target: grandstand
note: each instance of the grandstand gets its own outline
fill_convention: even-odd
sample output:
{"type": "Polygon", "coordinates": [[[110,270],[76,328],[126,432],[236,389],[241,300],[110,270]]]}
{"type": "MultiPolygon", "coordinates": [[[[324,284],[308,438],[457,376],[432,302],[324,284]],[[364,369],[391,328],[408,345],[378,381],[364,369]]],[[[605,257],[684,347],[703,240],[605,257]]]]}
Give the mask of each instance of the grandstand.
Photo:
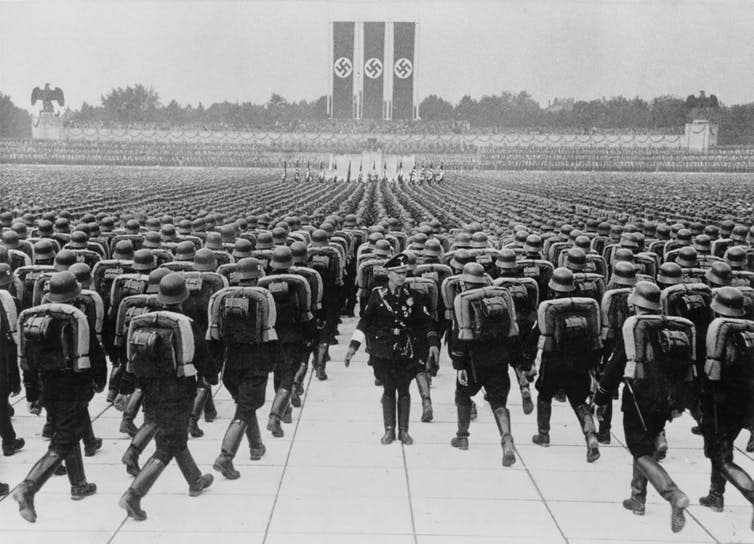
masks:
{"type": "MultiPolygon", "coordinates": [[[[504,147],[465,145],[428,140],[396,141],[378,145],[385,154],[414,154],[418,164],[442,162],[448,170],[556,170],[587,171],[754,172],[754,148],[745,146],[716,146],[702,152],[681,148],[650,147],[564,146],[513,145],[504,147]]],[[[334,144],[326,139],[272,141],[265,143],[163,141],[159,142],[97,140],[60,140],[0,139],[0,163],[19,164],[55,164],[165,166],[249,167],[281,167],[285,160],[291,165],[297,162],[302,166],[308,163],[318,168],[320,163],[328,164],[331,154],[356,154],[375,145],[358,136],[334,144]]]]}

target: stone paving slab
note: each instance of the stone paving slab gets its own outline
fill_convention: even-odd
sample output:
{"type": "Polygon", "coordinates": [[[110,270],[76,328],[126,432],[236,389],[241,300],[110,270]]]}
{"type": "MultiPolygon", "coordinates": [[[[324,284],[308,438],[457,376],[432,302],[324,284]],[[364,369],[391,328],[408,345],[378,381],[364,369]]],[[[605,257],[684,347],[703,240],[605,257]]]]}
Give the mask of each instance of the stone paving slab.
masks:
{"type": "MultiPolygon", "coordinates": [[[[602,456],[595,464],[586,464],[584,438],[569,404],[553,404],[552,445],[545,449],[530,443],[536,428],[535,414],[523,415],[519,390],[513,386],[509,400],[517,458],[515,466],[502,468],[499,433],[481,393],[476,399],[480,417],[472,423],[469,451],[459,451],[448,445],[455,432],[454,373],[444,353],[440,373],[433,381],[434,422],[420,423],[421,406],[417,390],[412,388],[411,432],[416,444],[381,446],[381,389],[373,385],[373,376],[362,351],[347,370],[341,363],[355,320],[347,318],[341,326],[340,345],[332,347],[327,382],[309,376],[302,409],[294,409],[294,423],[284,426],[285,438],[274,438],[264,429],[273,393],[270,379],[266,406],[258,412],[267,452],[262,461],[250,461],[245,442],[234,461],[242,476],[238,481],[227,481],[210,469],[235,406],[222,385],[214,390],[219,419],[212,423],[199,423],[206,436],[188,441],[199,467],[215,475],[215,484],[200,497],[190,498],[179,470],[172,462],[142,503],[149,516],[145,523],[128,520],[116,502],[131,480],[119,462],[129,438],[118,432],[120,414],[98,395],[90,406],[96,434],[104,439],[103,449],[85,462],[89,480],[98,483],[98,494],[78,503],[70,500],[67,477],[53,477],[37,496],[38,522],[30,525],[21,519],[11,498],[0,499],[0,543],[20,544],[46,542],[79,544],[206,543],[213,540],[227,544],[330,543],[467,544],[596,544],[684,542],[754,543],[754,532],[750,531],[751,505],[729,485],[724,513],[715,513],[697,505],[698,497],[707,493],[710,467],[701,450],[702,439],[688,432],[694,422],[686,415],[667,425],[670,452],[663,464],[692,501],[685,531],[675,536],[669,529],[669,506],[650,487],[646,515],[638,518],[622,508],[621,501],[628,495],[632,461],[624,445],[619,402],[615,402],[611,445],[601,447],[602,456]]],[[[40,437],[43,418],[28,415],[23,397],[12,399],[17,411],[13,424],[28,446],[14,456],[0,458],[0,480],[17,486],[49,443],[40,437]]],[[[737,439],[736,461],[754,475],[754,459],[744,451],[748,432],[737,439]]],[[[150,445],[141,457],[144,461],[154,449],[150,445]]]]}

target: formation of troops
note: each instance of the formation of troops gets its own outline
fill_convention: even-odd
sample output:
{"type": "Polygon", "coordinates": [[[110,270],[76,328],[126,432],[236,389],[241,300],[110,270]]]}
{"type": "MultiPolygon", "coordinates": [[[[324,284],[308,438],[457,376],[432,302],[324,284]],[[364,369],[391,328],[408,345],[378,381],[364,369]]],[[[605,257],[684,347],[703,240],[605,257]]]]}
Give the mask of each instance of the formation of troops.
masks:
{"type": "MultiPolygon", "coordinates": [[[[600,444],[611,443],[612,402],[621,387],[624,434],[633,462],[629,496],[622,505],[638,516],[645,513],[648,481],[671,506],[671,529],[681,531],[689,499],[660,464],[668,449],[664,425],[688,409],[710,462],[710,488],[699,504],[722,512],[727,482],[754,505],[754,480],[734,462],[733,443],[742,429],[754,430],[752,387],[754,360],[754,228],[727,220],[714,222],[664,221],[622,214],[599,218],[576,211],[525,223],[500,217],[502,227],[474,222],[454,228],[433,217],[419,222],[389,216],[369,224],[350,212],[326,216],[286,215],[273,222],[268,214],[226,218],[223,214],[149,217],[145,214],[72,214],[64,210],[32,213],[17,210],[0,212],[0,427],[3,455],[12,455],[26,444],[14,433],[9,397],[25,392],[29,412],[47,416],[42,433],[50,447],[11,494],[24,520],[36,521],[35,496],[53,474],[68,474],[73,501],[96,493],[96,485],[86,479],[83,457],[94,456],[103,443],[93,432],[87,404],[100,392],[123,413],[119,430],[133,437],[121,460],[133,480],[118,502],[135,521],[147,519],[141,502],[173,458],[195,497],[214,482],[211,474],[202,474],[189,449],[188,436],[202,437],[199,421],[217,417],[210,388],[221,380],[237,404],[212,468],[231,481],[242,476],[232,464],[245,438],[252,461],[265,456],[264,434],[281,438],[301,400],[310,365],[318,380],[327,380],[326,369],[342,317],[359,317],[344,360],[347,367],[358,350],[366,348],[376,385],[382,387],[383,443],[413,444],[409,431],[410,389],[414,381],[422,401],[421,422],[433,421],[431,383],[439,368],[441,348],[446,349],[456,373],[457,431],[449,445],[467,451],[477,408],[472,398],[483,388],[500,433],[502,466],[517,463],[508,401],[512,377],[526,415],[535,412],[538,429],[531,442],[547,448],[553,399],[569,402],[583,434],[588,464],[600,459],[600,444]],[[271,411],[259,418],[270,373],[275,390],[271,411]],[[156,453],[142,462],[140,455],[153,439],[156,453]],[[140,409],[144,415],[140,428],[133,423],[140,409]]],[[[0,494],[10,493],[8,484],[0,484],[0,494]]]]}
{"type": "MultiPolygon", "coordinates": [[[[358,183],[369,182],[375,183],[380,182],[405,183],[409,185],[439,184],[443,182],[445,178],[444,166],[442,162],[437,170],[430,164],[422,164],[418,171],[415,164],[411,169],[404,170],[402,160],[398,165],[394,178],[389,178],[387,162],[381,172],[377,170],[377,165],[373,162],[371,170],[365,173],[363,163],[359,163],[358,172],[351,172],[351,161],[349,164],[346,173],[340,175],[333,169],[325,170],[324,163],[320,163],[316,179],[320,183],[326,182],[333,183],[340,181],[350,182],[354,181],[358,183]]],[[[295,183],[302,181],[309,183],[315,181],[315,176],[308,161],[303,176],[296,161],[291,180],[295,183]]],[[[287,160],[283,165],[282,182],[286,182],[288,178],[287,160]]]]}

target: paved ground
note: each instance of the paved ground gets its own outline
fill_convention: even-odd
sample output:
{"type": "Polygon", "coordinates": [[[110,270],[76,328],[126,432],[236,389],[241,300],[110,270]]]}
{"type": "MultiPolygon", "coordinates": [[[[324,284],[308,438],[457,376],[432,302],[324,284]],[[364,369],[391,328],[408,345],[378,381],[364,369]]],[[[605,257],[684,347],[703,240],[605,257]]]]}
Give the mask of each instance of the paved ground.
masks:
{"type": "MultiPolygon", "coordinates": [[[[267,453],[261,462],[249,461],[244,443],[235,462],[242,474],[240,481],[226,481],[220,476],[203,496],[191,499],[175,463],[169,467],[142,503],[150,518],[144,522],[128,521],[116,501],[131,481],[119,461],[128,439],[117,432],[120,414],[106,405],[102,394],[91,405],[96,434],[104,439],[103,449],[86,463],[88,478],[99,486],[98,494],[78,503],[70,500],[67,477],[53,477],[37,496],[38,523],[31,525],[20,518],[14,500],[0,499],[0,543],[52,542],[56,544],[174,542],[267,543],[471,543],[505,543],[732,542],[754,542],[754,534],[749,528],[752,507],[733,489],[727,490],[725,513],[715,513],[694,504],[707,491],[709,467],[701,452],[701,439],[690,434],[691,419],[684,417],[668,426],[670,452],[664,465],[692,500],[686,529],[679,536],[670,533],[669,506],[650,488],[646,516],[636,518],[619,504],[628,495],[632,459],[623,445],[620,423],[614,430],[612,446],[602,446],[602,458],[591,466],[585,462],[585,446],[575,417],[566,403],[553,406],[552,446],[544,450],[529,441],[536,428],[535,417],[522,414],[518,390],[513,390],[510,402],[518,461],[512,468],[502,468],[498,433],[487,405],[478,396],[479,419],[471,425],[471,448],[465,453],[448,446],[455,431],[454,375],[445,356],[440,374],[433,384],[435,422],[421,424],[418,393],[413,389],[412,428],[414,446],[381,446],[380,390],[374,386],[362,351],[348,370],[341,363],[354,321],[349,319],[342,327],[341,345],[334,348],[327,382],[309,381],[303,408],[295,410],[294,423],[285,427],[286,437],[277,439],[264,432],[267,453]]],[[[48,445],[40,436],[43,419],[27,415],[23,399],[17,399],[15,424],[20,436],[27,439],[26,450],[0,461],[0,480],[16,486],[48,445]]],[[[201,468],[210,471],[234,404],[221,386],[215,393],[220,417],[212,424],[201,423],[206,437],[190,440],[190,447],[201,468]]],[[[739,449],[735,455],[740,465],[754,475],[754,460],[739,449]]],[[[742,435],[737,445],[743,446],[747,437],[742,435]]]]}

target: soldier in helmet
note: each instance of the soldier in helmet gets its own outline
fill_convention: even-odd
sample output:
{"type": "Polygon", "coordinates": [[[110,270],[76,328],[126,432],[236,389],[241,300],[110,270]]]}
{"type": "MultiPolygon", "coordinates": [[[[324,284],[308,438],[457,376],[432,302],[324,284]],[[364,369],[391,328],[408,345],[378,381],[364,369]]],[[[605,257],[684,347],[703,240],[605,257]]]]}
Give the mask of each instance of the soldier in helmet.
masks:
{"type": "Polygon", "coordinates": [[[722,262],[713,262],[711,267],[707,268],[704,275],[706,282],[713,290],[720,287],[729,286],[732,284],[732,270],[729,264],[722,262]]]}
{"type": "MultiPolygon", "coordinates": [[[[262,441],[256,411],[264,405],[268,374],[281,359],[277,342],[266,340],[263,336],[252,338],[249,330],[247,316],[254,316],[253,310],[258,297],[248,294],[249,288],[256,287],[257,280],[264,275],[256,258],[245,258],[237,263],[236,273],[239,285],[221,291],[217,296],[225,297],[224,293],[238,301],[241,297],[249,301],[245,305],[233,306],[226,302],[224,308],[236,308],[232,315],[224,315],[224,322],[231,323],[224,328],[220,338],[212,338],[212,342],[220,342],[224,347],[224,360],[223,383],[231,394],[236,404],[235,413],[223,439],[220,454],[215,461],[213,468],[229,479],[237,479],[241,474],[234,468],[233,461],[244,433],[249,443],[251,460],[260,460],[265,453],[266,449],[262,441]],[[236,310],[240,307],[247,307],[249,311],[244,314],[236,310]]],[[[266,324],[254,323],[257,328],[266,324]]],[[[216,328],[210,327],[211,334],[216,328]]]]}
{"type": "Polygon", "coordinates": [[[587,445],[587,462],[595,462],[600,456],[593,415],[586,403],[590,393],[590,372],[598,366],[601,354],[601,344],[599,336],[599,308],[595,300],[573,296],[575,289],[573,273],[565,268],[556,268],[548,284],[551,294],[551,299],[540,304],[538,312],[538,334],[531,334],[527,340],[530,344],[537,343],[537,353],[532,369],[529,374],[531,378],[539,374],[536,385],[538,391],[537,408],[538,433],[532,437],[533,444],[548,447],[551,439],[549,435],[552,398],[562,389],[579,420],[587,445]]]}
{"type": "Polygon", "coordinates": [[[85,434],[88,421],[88,404],[95,391],[103,391],[107,373],[105,357],[94,330],[89,327],[86,316],[72,305],[82,290],[71,271],[55,273],[49,281],[49,299],[51,303],[29,308],[19,316],[19,332],[21,358],[26,397],[30,412],[39,416],[41,405],[45,407],[52,422],[52,436],[48,451],[37,462],[13,494],[23,518],[32,523],[36,521],[37,515],[34,504],[34,496],[65,459],[73,500],[80,500],[95,493],[97,485],[87,482],[79,443],[85,434]]]}
{"type": "MultiPolygon", "coordinates": [[[[708,495],[699,499],[700,504],[718,512],[723,511],[726,480],[740,491],[746,500],[754,505],[754,482],[747,472],[733,461],[734,442],[742,429],[748,425],[752,406],[752,385],[754,381],[751,346],[754,339],[754,322],[744,318],[744,298],[742,293],[734,287],[727,286],[717,289],[711,304],[715,317],[708,330],[707,354],[701,399],[701,426],[704,439],[704,450],[711,463],[710,489],[708,495]]],[[[754,531],[754,516],[750,525],[754,531]]]]}
{"type": "Polygon", "coordinates": [[[670,286],[683,283],[682,271],[680,266],[676,263],[670,262],[662,264],[658,271],[657,278],[657,285],[663,290],[670,286]]]}
{"type": "Polygon", "coordinates": [[[417,297],[404,285],[408,269],[408,260],[406,254],[399,254],[384,263],[388,274],[388,284],[372,290],[351,341],[345,360],[346,368],[362,343],[366,341],[376,377],[381,380],[383,387],[382,405],[385,434],[381,440],[382,444],[391,444],[396,438],[396,399],[399,430],[398,438],[403,444],[410,445],[414,441],[408,433],[410,406],[409,387],[420,367],[419,354],[416,347],[425,340],[419,336],[424,336],[428,345],[428,360],[430,364],[439,358],[439,336],[432,325],[430,313],[417,297]]]}
{"type": "MultiPolygon", "coordinates": [[[[20,303],[16,297],[12,296],[9,290],[14,280],[14,276],[10,267],[7,263],[0,263],[0,438],[2,438],[2,451],[4,456],[10,456],[24,447],[26,441],[17,437],[11,419],[10,405],[7,398],[11,395],[16,397],[21,391],[20,376],[17,361],[17,346],[13,339],[12,334],[16,327],[18,313],[20,309],[20,303]]],[[[7,484],[0,484],[0,496],[9,493],[6,486],[4,493],[2,487],[7,484]]]]}
{"type": "MultiPolygon", "coordinates": [[[[179,273],[169,273],[160,280],[158,298],[165,311],[157,314],[169,314],[171,319],[182,319],[189,324],[188,330],[181,326],[181,338],[175,340],[186,346],[193,345],[193,356],[190,361],[175,361],[177,367],[165,369],[166,361],[156,353],[150,353],[149,348],[157,349],[157,343],[144,342],[150,335],[136,335],[135,320],[132,320],[129,332],[129,371],[124,378],[116,404],[122,405],[125,401],[123,395],[133,392],[133,385],[138,382],[144,392],[144,410],[147,417],[157,425],[156,452],[145,464],[119,502],[129,516],[138,521],[146,520],[146,514],[141,508],[140,501],[148,492],[168,463],[174,458],[189,485],[189,496],[198,496],[214,482],[210,474],[201,474],[188,448],[187,437],[190,416],[197,390],[197,375],[211,384],[217,383],[217,372],[208,353],[205,341],[199,327],[191,320],[182,314],[182,305],[190,296],[184,279],[179,273]],[[163,364],[161,368],[153,368],[157,364],[163,364]]],[[[155,320],[154,334],[159,334],[155,320]]],[[[153,314],[147,313],[140,317],[145,318],[153,314]]]]}
{"type": "Polygon", "coordinates": [[[501,249],[499,252],[495,262],[496,267],[498,271],[496,277],[501,277],[516,278],[521,276],[521,268],[517,262],[517,254],[511,249],[501,249]]]}
{"type": "MultiPolygon", "coordinates": [[[[478,263],[467,263],[461,276],[462,294],[457,295],[456,300],[472,294],[476,303],[495,303],[499,309],[496,313],[487,315],[483,323],[476,322],[476,327],[469,327],[470,323],[463,323],[463,316],[456,309],[453,331],[449,338],[449,349],[457,377],[455,399],[457,410],[458,430],[450,445],[463,450],[468,449],[468,440],[471,417],[471,398],[483,387],[500,432],[503,452],[502,466],[511,466],[516,461],[511,430],[510,413],[506,406],[510,383],[508,364],[514,365],[520,351],[514,306],[509,294],[504,288],[491,288],[480,292],[479,288],[488,285],[482,265],[478,263]],[[480,331],[476,334],[464,334],[470,330],[480,331]]],[[[483,320],[477,315],[478,322],[483,320]]]]}
{"type": "Polygon", "coordinates": [[[659,286],[642,280],[633,287],[628,303],[635,315],[626,320],[611,357],[600,380],[594,399],[600,418],[611,398],[611,391],[616,389],[621,380],[626,380],[622,399],[623,423],[627,446],[633,457],[633,475],[631,483],[631,498],[623,500],[623,506],[637,515],[643,515],[645,511],[647,481],[651,482],[664,499],[671,503],[671,530],[678,533],[685,525],[684,509],[689,505],[688,497],[681,491],[655,458],[657,440],[672,412],[682,404],[675,386],[686,381],[693,369],[693,324],[681,318],[668,318],[661,316],[660,291],[659,286]],[[664,353],[659,347],[659,339],[662,335],[678,340],[680,356],[676,353],[664,353]]]}
{"type": "Polygon", "coordinates": [[[275,395],[268,422],[267,429],[276,437],[285,436],[280,421],[288,423],[292,422],[291,409],[289,402],[294,383],[294,378],[304,354],[313,346],[316,339],[316,324],[311,313],[311,288],[306,279],[290,272],[293,262],[291,250],[286,246],[277,246],[271,253],[270,267],[273,273],[259,280],[258,285],[269,290],[274,298],[277,318],[276,327],[280,350],[280,357],[274,368],[274,379],[275,395]]]}
{"type": "MultiPolygon", "coordinates": [[[[636,269],[632,263],[620,261],[614,264],[610,282],[601,304],[603,321],[602,325],[603,349],[603,358],[598,377],[604,372],[605,365],[611,359],[618,344],[624,322],[629,316],[627,299],[631,290],[636,283],[636,269]]],[[[599,428],[597,434],[598,441],[603,444],[611,444],[612,402],[606,405],[599,423],[599,428]]],[[[611,397],[617,394],[617,389],[611,392],[611,397]]]]}

